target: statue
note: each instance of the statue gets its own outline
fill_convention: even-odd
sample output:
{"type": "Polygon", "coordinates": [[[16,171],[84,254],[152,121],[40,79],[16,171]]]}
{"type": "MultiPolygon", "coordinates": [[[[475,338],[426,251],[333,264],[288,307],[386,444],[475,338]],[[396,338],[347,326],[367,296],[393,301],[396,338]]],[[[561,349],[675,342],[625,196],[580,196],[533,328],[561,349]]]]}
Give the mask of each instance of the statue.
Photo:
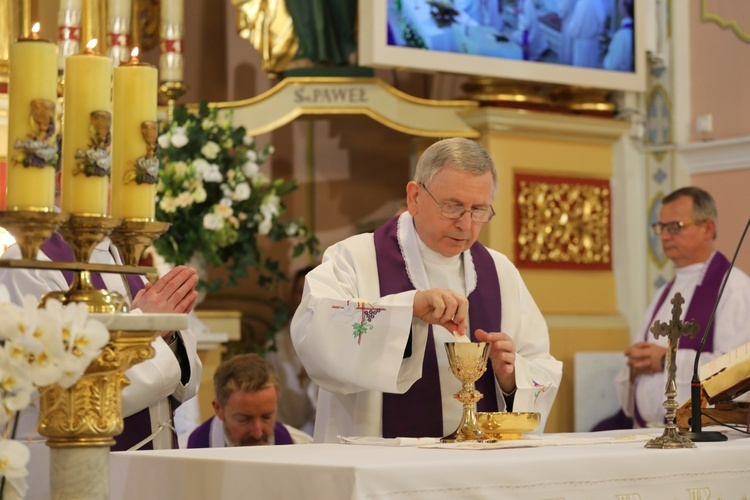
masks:
{"type": "Polygon", "coordinates": [[[350,57],[356,50],[356,38],[355,31],[358,0],[232,0],[238,14],[238,25],[239,35],[249,41],[262,55],[262,69],[272,75],[276,75],[293,66],[341,66],[350,64],[350,57]]]}

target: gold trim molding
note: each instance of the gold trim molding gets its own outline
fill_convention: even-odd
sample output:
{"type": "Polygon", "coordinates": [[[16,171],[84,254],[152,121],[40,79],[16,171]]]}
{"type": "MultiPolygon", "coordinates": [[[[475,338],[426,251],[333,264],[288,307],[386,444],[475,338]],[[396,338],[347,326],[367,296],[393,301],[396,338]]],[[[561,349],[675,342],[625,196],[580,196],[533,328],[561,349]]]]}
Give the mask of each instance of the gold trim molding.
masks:
{"type": "MultiPolygon", "coordinates": [[[[730,29],[739,40],[745,43],[750,43],[750,33],[741,27],[736,19],[725,19],[720,14],[713,12],[709,12],[709,0],[701,0],[701,22],[712,22],[717,24],[721,29],[730,29]]],[[[746,9],[746,4],[742,6],[746,9]]]]}
{"type": "Polygon", "coordinates": [[[418,98],[400,91],[377,78],[323,77],[289,77],[259,96],[239,101],[215,103],[209,105],[233,111],[235,121],[244,126],[249,134],[254,135],[268,132],[287,124],[302,115],[365,115],[390,128],[409,135],[429,137],[444,137],[448,136],[478,138],[480,134],[464,121],[463,114],[478,108],[478,102],[469,100],[458,100],[442,101],[418,98]]]}

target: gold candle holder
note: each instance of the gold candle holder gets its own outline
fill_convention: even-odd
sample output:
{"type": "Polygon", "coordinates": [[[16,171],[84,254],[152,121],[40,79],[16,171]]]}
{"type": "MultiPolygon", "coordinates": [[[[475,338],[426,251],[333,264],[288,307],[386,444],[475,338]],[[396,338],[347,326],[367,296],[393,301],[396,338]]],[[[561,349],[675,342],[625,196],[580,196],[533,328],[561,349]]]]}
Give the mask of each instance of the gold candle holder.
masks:
{"type": "Polygon", "coordinates": [[[167,99],[167,113],[168,123],[172,121],[173,117],[174,109],[177,100],[187,92],[187,85],[179,81],[167,81],[159,84],[159,92],[167,99]]]}
{"type": "Polygon", "coordinates": [[[27,210],[13,210],[0,212],[0,225],[13,235],[21,250],[23,259],[36,260],[38,251],[42,243],[49,238],[58,227],[69,219],[69,214],[58,212],[50,212],[27,210]]]}
{"type": "Polygon", "coordinates": [[[115,228],[110,237],[115,245],[122,254],[125,265],[137,266],[146,248],[150,246],[152,242],[168,230],[171,224],[166,222],[154,221],[146,219],[135,219],[125,218],[120,225],[115,228]]]}
{"type": "MultiPolygon", "coordinates": [[[[103,290],[98,290],[92,285],[90,271],[85,269],[78,269],[69,290],[48,292],[41,298],[40,305],[44,305],[47,300],[55,299],[65,304],[73,302],[80,302],[86,304],[90,312],[109,313],[124,312],[126,308],[126,300],[120,293],[103,290]]],[[[121,219],[103,216],[72,215],[66,224],[60,227],[59,231],[62,237],[72,248],[77,262],[88,263],[95,246],[116,227],[121,223],[121,219]]]]}

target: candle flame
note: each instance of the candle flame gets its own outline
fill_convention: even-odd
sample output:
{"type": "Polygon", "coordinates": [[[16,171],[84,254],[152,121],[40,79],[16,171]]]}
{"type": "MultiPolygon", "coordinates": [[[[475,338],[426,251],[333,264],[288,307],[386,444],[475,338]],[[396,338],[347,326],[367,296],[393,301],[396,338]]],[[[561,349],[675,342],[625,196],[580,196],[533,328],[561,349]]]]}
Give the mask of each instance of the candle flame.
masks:
{"type": "Polygon", "coordinates": [[[39,22],[35,22],[32,27],[31,29],[32,33],[39,33],[40,29],[40,24],[39,22]]]}
{"type": "Polygon", "coordinates": [[[131,58],[137,58],[139,54],[139,49],[138,47],[134,47],[131,52],[131,58]]]}
{"type": "Polygon", "coordinates": [[[86,45],[86,49],[90,51],[93,51],[97,45],[98,44],[98,40],[95,38],[94,38],[90,40],[89,41],[86,45]]]}

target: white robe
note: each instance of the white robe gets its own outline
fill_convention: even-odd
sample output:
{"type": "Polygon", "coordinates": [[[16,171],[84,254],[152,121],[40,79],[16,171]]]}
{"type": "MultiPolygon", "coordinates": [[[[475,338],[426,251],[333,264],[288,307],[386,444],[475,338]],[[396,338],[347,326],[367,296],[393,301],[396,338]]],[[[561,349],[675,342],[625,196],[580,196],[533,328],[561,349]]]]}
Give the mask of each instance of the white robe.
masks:
{"type": "Polygon", "coordinates": [[[622,20],[620,29],[616,31],[609,45],[608,51],[603,61],[603,68],[608,70],[627,71],[634,71],[633,60],[633,54],[634,50],[633,43],[633,30],[632,26],[633,20],[629,17],[622,20]]]}
{"type": "MultiPolygon", "coordinates": [[[[380,297],[373,234],[363,234],[351,237],[331,247],[325,252],[322,263],[307,275],[303,298],[292,320],[291,331],[295,348],[312,380],[321,387],[318,400],[314,438],[316,442],[337,442],[337,436],[382,436],[382,392],[403,393],[420,377],[426,345],[428,324],[412,317],[414,296],[417,291],[458,282],[466,295],[476,287],[476,275],[469,251],[456,258],[463,261],[463,272],[445,280],[437,270],[445,266],[455,266],[454,260],[443,258],[426,249],[417,235],[409,212],[400,215],[398,234],[408,273],[416,290],[380,297]],[[353,323],[360,323],[363,313],[355,307],[362,301],[385,310],[378,312],[369,324],[372,328],[357,340],[353,335],[353,323]],[[410,331],[413,331],[412,356],[403,358],[410,331]],[[423,254],[429,255],[429,263],[425,263],[423,254]]],[[[516,391],[513,411],[537,411],[542,414],[542,430],[561,380],[562,364],[549,354],[549,338],[546,323],[516,269],[504,255],[488,248],[497,268],[502,298],[502,330],[513,338],[516,350],[516,391]]],[[[443,343],[454,340],[452,334],[440,327],[433,327],[434,345],[428,347],[436,350],[443,401],[443,430],[445,435],[454,431],[460,421],[463,406],[452,397],[460,388],[460,382],[450,373],[443,343]]],[[[497,399],[500,410],[504,410],[504,401],[496,384],[497,399]]]]}
{"type": "MultiPolygon", "coordinates": [[[[750,341],[750,278],[736,266],[731,272],[718,307],[713,323],[714,327],[713,353],[702,352],[700,358],[701,365],[710,361],[741,345],[750,341]]],[[[634,413],[634,397],[637,402],[639,412],[648,426],[663,427],[666,410],[661,406],[666,399],[665,390],[667,375],[667,370],[650,375],[640,375],[635,384],[631,385],[629,379],[630,371],[624,358],[615,382],[619,402],[626,415],[632,417],[634,413]]],[[[706,267],[704,262],[676,269],[675,283],[653,320],[665,322],[671,321],[671,299],[678,290],[685,299],[681,319],[685,316],[696,287],[701,280],[706,267]]],[[[676,401],[680,405],[689,400],[691,395],[690,388],[696,353],[694,349],[676,349],[676,382],[677,394],[676,401]]],[[[663,336],[656,339],[650,331],[644,340],[644,334],[653,323],[651,319],[658,300],[667,285],[663,285],[656,294],[645,315],[637,341],[645,340],[666,347],[669,339],[663,336]]],[[[701,336],[705,325],[699,325],[701,336]]]]}
{"type": "MultiPolygon", "coordinates": [[[[178,360],[166,342],[160,337],[151,342],[155,352],[154,357],[135,365],[125,372],[131,383],[122,390],[122,417],[128,417],[147,407],[150,411],[152,432],[157,432],[153,442],[154,449],[169,449],[173,447],[172,434],[167,426],[171,418],[168,397],[172,395],[179,403],[196,396],[201,376],[202,365],[197,353],[197,341],[191,330],[182,330],[180,334],[190,361],[190,379],[184,386],[181,382],[181,370],[178,360]]],[[[0,282],[7,287],[12,302],[20,304],[24,295],[31,295],[38,298],[50,291],[67,291],[70,287],[61,272],[35,269],[14,269],[0,268],[0,282]]],[[[106,264],[122,264],[118,252],[110,252],[110,240],[106,238],[92,250],[91,263],[106,264]]],[[[108,290],[120,293],[130,302],[129,292],[123,275],[102,273],[102,278],[108,290]]],[[[38,409],[31,407],[21,413],[20,434],[34,429],[38,409]]],[[[14,244],[3,254],[3,258],[20,258],[20,248],[14,244]]],[[[38,260],[51,260],[40,251],[38,255],[38,260]]]]}

